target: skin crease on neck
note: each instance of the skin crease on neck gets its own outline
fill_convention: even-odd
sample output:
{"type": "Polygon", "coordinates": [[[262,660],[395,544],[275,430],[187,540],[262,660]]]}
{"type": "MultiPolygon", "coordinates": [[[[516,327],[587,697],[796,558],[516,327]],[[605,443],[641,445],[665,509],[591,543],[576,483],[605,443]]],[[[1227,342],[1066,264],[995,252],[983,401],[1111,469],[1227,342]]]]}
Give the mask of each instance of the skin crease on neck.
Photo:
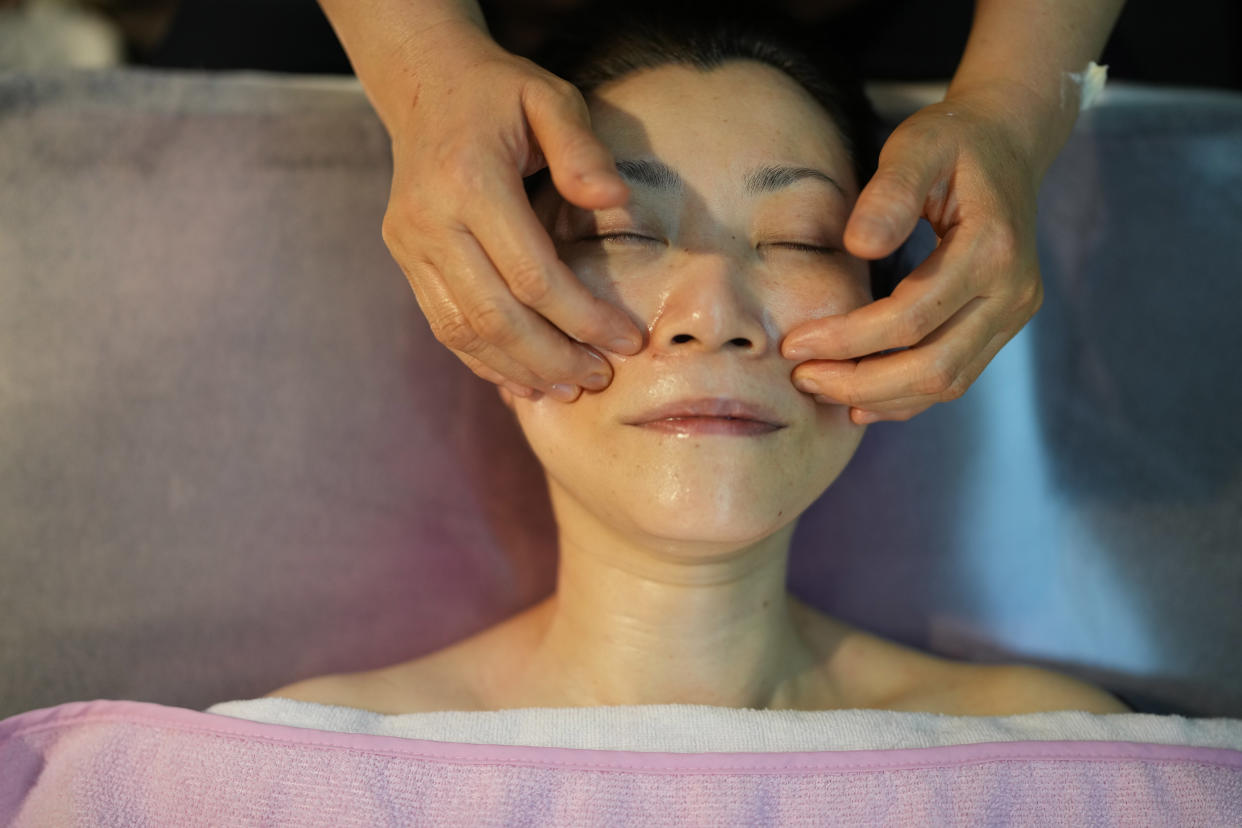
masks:
{"type": "Polygon", "coordinates": [[[533,205],[562,258],[592,292],[626,310],[646,333],[643,350],[631,357],[607,354],[615,374],[609,387],[566,404],[547,396],[520,398],[499,389],[545,469],[559,532],[559,569],[555,594],[516,618],[505,656],[483,683],[494,707],[694,704],[763,709],[825,709],[845,703],[823,663],[824,645],[810,642],[806,607],[785,592],[788,553],[797,518],[845,468],[866,431],[848,418],[848,406],[819,404],[792,384],[793,361],[781,357],[780,344],[787,331],[810,319],[847,311],[870,302],[868,263],[844,252],[843,231],[859,189],[847,151],[827,113],[795,81],[763,63],[738,59],[706,72],[678,64],[643,70],[600,88],[588,99],[593,129],[617,160],[658,160],[676,171],[684,186],[665,189],[632,180],[625,206],[589,211],[567,203],[549,184],[534,196],[533,205]],[[762,402],[776,411],[786,427],[758,436],[672,434],[626,424],[642,412],[671,401],[717,396],[762,402]],[[766,164],[818,168],[840,186],[809,176],[756,194],[745,187],[748,172],[766,164]],[[592,240],[583,237],[624,232],[647,237],[592,240]],[[792,245],[826,246],[828,252],[802,250],[792,245]]]}

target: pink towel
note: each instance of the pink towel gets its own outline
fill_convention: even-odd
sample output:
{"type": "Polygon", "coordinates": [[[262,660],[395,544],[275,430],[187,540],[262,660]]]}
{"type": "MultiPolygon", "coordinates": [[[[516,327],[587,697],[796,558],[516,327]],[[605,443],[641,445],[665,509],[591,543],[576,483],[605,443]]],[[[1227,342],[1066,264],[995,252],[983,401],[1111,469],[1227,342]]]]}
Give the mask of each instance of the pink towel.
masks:
{"type": "Polygon", "coordinates": [[[22,826],[168,825],[173,826],[270,825],[791,825],[854,824],[906,826],[934,824],[1039,825],[1242,825],[1242,750],[1127,741],[1011,741],[929,748],[748,753],[673,753],[471,744],[328,731],[257,722],[148,703],[99,699],[31,711],[0,721],[0,824],[22,826]]]}

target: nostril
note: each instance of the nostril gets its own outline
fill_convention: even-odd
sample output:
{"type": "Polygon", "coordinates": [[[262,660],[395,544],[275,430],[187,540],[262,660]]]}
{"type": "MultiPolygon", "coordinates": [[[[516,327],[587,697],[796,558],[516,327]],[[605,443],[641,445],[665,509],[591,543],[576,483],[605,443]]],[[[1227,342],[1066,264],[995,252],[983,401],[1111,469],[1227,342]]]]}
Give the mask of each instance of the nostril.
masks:
{"type": "MultiPolygon", "coordinates": [[[[729,340],[729,344],[744,347],[751,347],[752,343],[748,338],[742,337],[736,337],[729,340]]],[[[672,342],[679,344],[694,340],[693,335],[687,334],[680,334],[673,337],[672,342]]]]}

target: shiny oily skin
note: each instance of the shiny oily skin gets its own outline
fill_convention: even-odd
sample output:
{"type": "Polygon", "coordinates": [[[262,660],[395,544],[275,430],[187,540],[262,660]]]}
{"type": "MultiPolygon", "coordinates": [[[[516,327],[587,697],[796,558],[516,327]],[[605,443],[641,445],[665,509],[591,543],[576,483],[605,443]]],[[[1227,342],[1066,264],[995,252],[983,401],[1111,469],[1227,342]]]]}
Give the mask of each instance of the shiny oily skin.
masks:
{"type": "Polygon", "coordinates": [[[791,385],[793,362],[780,356],[779,343],[788,331],[806,320],[859,307],[869,301],[868,264],[843,251],[842,232],[858,191],[848,156],[830,119],[810,96],[781,72],[754,61],[734,61],[708,73],[681,66],[666,66],[632,75],[599,90],[589,101],[593,128],[617,160],[658,158],[681,175],[684,191],[664,191],[631,181],[628,204],[603,210],[583,210],[565,201],[549,185],[538,194],[533,204],[563,259],[593,293],[622,307],[648,331],[643,350],[631,357],[608,354],[615,376],[604,392],[584,392],[575,403],[506,397],[556,488],[562,488],[591,513],[641,543],[668,541],[750,543],[773,532],[812,503],[849,461],[864,429],[849,422],[847,406],[823,406],[791,385]],[[661,402],[697,396],[729,396],[764,400],[781,412],[788,427],[756,438],[662,433],[622,423],[661,402]],[[845,195],[819,180],[804,179],[776,192],[750,195],[743,188],[746,171],[763,164],[788,164],[821,169],[843,186],[845,195]]]}
{"type": "Polygon", "coordinates": [[[780,709],[821,709],[846,706],[852,697],[823,657],[825,642],[809,640],[785,589],[789,544],[798,515],[840,474],[866,429],[849,421],[847,406],[818,404],[790,381],[795,362],[780,356],[781,337],[807,319],[850,310],[869,302],[867,263],[844,254],[809,251],[782,243],[806,243],[840,250],[845,221],[858,193],[851,165],[827,114],[797,84],[776,70],[752,61],[737,61],[706,73],[676,65],[644,70],[606,86],[589,100],[593,129],[618,160],[660,159],[684,178],[683,192],[658,191],[634,182],[625,206],[590,212],[566,205],[551,186],[537,193],[533,205],[564,260],[595,294],[617,304],[647,331],[642,351],[631,357],[609,355],[615,376],[603,392],[585,391],[571,404],[550,397],[518,398],[500,388],[546,473],[558,530],[557,590],[509,634],[485,680],[483,707],[680,703],[780,709]],[[786,427],[763,435],[673,434],[627,424],[665,402],[722,395],[768,405],[786,427]],[[828,184],[806,178],[776,192],[750,194],[743,187],[748,170],[767,163],[817,167],[845,187],[845,197],[828,184]]]}

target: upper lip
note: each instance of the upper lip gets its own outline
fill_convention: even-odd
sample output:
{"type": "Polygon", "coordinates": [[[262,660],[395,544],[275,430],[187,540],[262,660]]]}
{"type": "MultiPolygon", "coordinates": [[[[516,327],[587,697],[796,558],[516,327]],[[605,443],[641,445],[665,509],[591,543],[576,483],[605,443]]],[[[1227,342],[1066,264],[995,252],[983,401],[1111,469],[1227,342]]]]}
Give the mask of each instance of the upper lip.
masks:
{"type": "Polygon", "coordinates": [[[779,426],[785,425],[778,415],[762,404],[725,397],[708,397],[703,398],[680,400],[663,404],[649,410],[627,422],[627,424],[641,424],[663,419],[679,417],[723,417],[752,420],[779,426]]]}

